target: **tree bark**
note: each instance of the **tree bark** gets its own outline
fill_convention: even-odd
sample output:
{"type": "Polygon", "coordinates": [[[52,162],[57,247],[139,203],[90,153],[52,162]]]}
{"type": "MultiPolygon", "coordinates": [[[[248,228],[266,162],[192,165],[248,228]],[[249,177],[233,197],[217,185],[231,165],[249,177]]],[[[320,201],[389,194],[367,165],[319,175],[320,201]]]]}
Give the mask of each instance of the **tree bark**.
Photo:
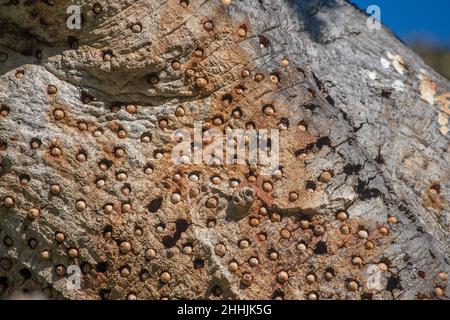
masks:
{"type": "Polygon", "coordinates": [[[229,6],[219,1],[181,0],[141,0],[77,1],[83,17],[80,29],[70,30],[66,28],[67,10],[73,1],[2,1],[0,13],[0,201],[0,297],[5,298],[24,289],[45,294],[48,298],[91,299],[277,299],[444,299],[448,298],[450,199],[448,118],[450,114],[450,83],[431,69],[386,28],[369,31],[366,15],[345,1],[233,0],[229,6]],[[241,165],[176,165],[171,161],[172,133],[179,128],[192,129],[195,121],[202,121],[205,128],[280,129],[280,171],[272,177],[260,174],[260,167],[241,165]],[[249,187],[253,192],[233,215],[233,197],[249,187]],[[81,268],[80,289],[67,285],[73,265],[81,268]],[[273,107],[273,115],[263,112],[266,106],[273,107]]]}

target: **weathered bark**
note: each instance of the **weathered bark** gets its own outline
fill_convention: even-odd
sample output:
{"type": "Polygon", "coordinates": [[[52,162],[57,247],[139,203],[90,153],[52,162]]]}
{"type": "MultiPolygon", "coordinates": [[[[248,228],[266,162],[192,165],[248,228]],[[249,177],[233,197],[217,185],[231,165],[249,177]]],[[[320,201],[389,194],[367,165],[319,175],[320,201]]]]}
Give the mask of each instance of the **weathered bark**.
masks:
{"type": "MultiPolygon", "coordinates": [[[[4,298],[20,289],[43,290],[53,298],[108,299],[182,298],[389,299],[446,298],[449,267],[449,142],[447,128],[450,84],[428,67],[386,29],[368,32],[365,15],[345,1],[296,1],[270,0],[234,1],[227,7],[219,1],[191,1],[167,0],[110,0],[101,2],[101,13],[94,13],[91,1],[79,1],[84,18],[81,30],[65,29],[66,9],[73,1],[57,0],[54,6],[42,1],[21,1],[17,4],[3,0],[0,6],[0,99],[2,111],[0,118],[0,196],[3,201],[0,211],[0,295],[4,298]],[[208,126],[243,128],[251,122],[259,129],[280,128],[282,179],[261,176],[248,166],[175,165],[170,161],[171,133],[177,128],[192,128],[194,121],[202,121],[208,126]],[[243,187],[253,188],[254,198],[248,213],[230,214],[230,201],[243,187]],[[63,270],[71,265],[79,265],[83,271],[80,290],[69,290],[63,270]],[[380,265],[382,287],[370,287],[369,267],[380,265]],[[270,117],[261,111],[266,104],[271,104],[276,112],[270,117]],[[263,182],[271,182],[273,191],[263,190],[263,182]],[[242,117],[232,117],[233,109],[240,108],[242,117]],[[55,233],[64,233],[64,241],[57,241],[55,233]],[[229,185],[232,178],[240,180],[239,186],[229,185]],[[189,178],[194,172],[199,180],[189,178]]],[[[238,210],[250,204],[247,198],[238,210]]]]}

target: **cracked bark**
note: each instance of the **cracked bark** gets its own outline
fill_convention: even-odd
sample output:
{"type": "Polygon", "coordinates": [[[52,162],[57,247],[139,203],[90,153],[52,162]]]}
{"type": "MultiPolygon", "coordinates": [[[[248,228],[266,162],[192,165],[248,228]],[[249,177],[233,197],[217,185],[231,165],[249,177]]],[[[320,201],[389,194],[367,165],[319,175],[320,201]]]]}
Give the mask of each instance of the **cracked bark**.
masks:
{"type": "Polygon", "coordinates": [[[109,299],[182,298],[389,299],[448,298],[447,277],[449,271],[449,143],[447,131],[449,82],[434,72],[387,29],[368,32],[365,15],[345,1],[235,1],[226,8],[218,1],[190,1],[186,9],[177,1],[134,1],[111,0],[102,4],[102,13],[94,14],[91,2],[79,1],[84,19],[81,30],[65,29],[66,9],[71,2],[63,0],[51,6],[41,1],[0,4],[0,101],[2,105],[0,123],[0,196],[3,201],[0,211],[0,293],[2,298],[22,289],[42,291],[54,298],[109,299]],[[218,116],[223,120],[219,127],[245,128],[251,122],[259,129],[281,128],[280,143],[282,178],[264,177],[247,166],[214,167],[190,165],[175,166],[170,162],[171,134],[177,128],[192,128],[195,119],[210,127],[218,116]],[[237,221],[227,219],[228,203],[235,192],[246,187],[252,188],[256,196],[252,208],[237,221]],[[66,276],[55,271],[77,264],[83,271],[80,290],[69,290],[66,276]],[[381,266],[381,288],[370,288],[369,266],[381,266]],[[276,113],[269,118],[261,110],[267,104],[273,105],[276,113]],[[283,284],[276,278],[280,271],[287,271],[290,279],[283,284]],[[29,212],[33,207],[40,210],[38,219],[31,221],[29,212]],[[63,154],[55,158],[49,151],[57,145],[63,154]],[[134,34],[130,29],[133,23],[140,23],[142,31],[134,34]],[[246,273],[254,280],[248,287],[241,282],[246,273]],[[124,254],[118,250],[127,241],[132,251],[124,254]],[[167,284],[160,280],[163,271],[172,275],[167,284]],[[271,181],[273,191],[265,193],[262,184],[271,181]],[[126,151],[123,158],[114,156],[118,146],[126,151]],[[206,87],[195,86],[198,78],[207,79],[206,87]],[[343,210],[348,217],[344,222],[335,217],[343,210]],[[56,231],[66,236],[62,243],[55,240],[56,231]],[[71,259],[69,249],[77,248],[79,256],[71,259]],[[78,200],[83,200],[87,208],[77,211],[78,200]],[[57,94],[48,94],[49,84],[57,87],[57,94]],[[58,184],[62,190],[52,195],[51,186],[58,184]],[[180,203],[171,201],[174,192],[182,197],[180,203]],[[240,179],[239,186],[230,186],[230,178],[240,179]],[[204,30],[207,21],[213,22],[213,31],[204,30]],[[50,251],[51,259],[43,260],[42,251],[50,251]],[[78,153],[87,154],[87,161],[79,162],[78,153]],[[315,274],[316,282],[307,282],[306,275],[315,274]],[[159,82],[151,85],[148,78],[158,76],[159,82]],[[320,178],[324,171],[331,174],[330,179],[320,178]],[[56,109],[64,112],[63,118],[57,118],[56,109]],[[239,107],[240,119],[231,115],[239,107]],[[213,176],[220,177],[221,183],[212,183],[213,176]],[[229,265],[236,261],[238,270],[229,265]]]}

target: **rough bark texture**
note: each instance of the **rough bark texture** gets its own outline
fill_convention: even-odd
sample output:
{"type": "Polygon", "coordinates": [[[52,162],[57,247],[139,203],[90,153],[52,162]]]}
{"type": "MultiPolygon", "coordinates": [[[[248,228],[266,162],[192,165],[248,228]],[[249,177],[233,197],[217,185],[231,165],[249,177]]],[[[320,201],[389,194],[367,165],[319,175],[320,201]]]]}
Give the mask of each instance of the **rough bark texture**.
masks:
{"type": "Polygon", "coordinates": [[[141,0],[104,0],[94,10],[92,1],[78,1],[83,13],[82,29],[71,31],[65,28],[66,9],[73,1],[3,0],[0,5],[0,163],[0,298],[22,289],[41,291],[52,298],[107,299],[245,298],[250,299],[412,299],[448,297],[450,200],[448,117],[450,84],[427,66],[386,29],[368,32],[365,15],[345,1],[234,0],[228,7],[219,1],[141,0]],[[192,128],[194,121],[203,121],[205,126],[244,128],[251,123],[258,129],[280,128],[281,176],[263,177],[258,168],[243,166],[174,165],[170,159],[173,129],[192,128]],[[81,290],[69,290],[65,273],[70,264],[82,268],[81,290]],[[368,286],[371,265],[381,268],[382,288],[368,286]],[[266,115],[262,109],[269,104],[275,109],[274,115],[266,115]],[[273,189],[262,188],[267,181],[273,189]]]}

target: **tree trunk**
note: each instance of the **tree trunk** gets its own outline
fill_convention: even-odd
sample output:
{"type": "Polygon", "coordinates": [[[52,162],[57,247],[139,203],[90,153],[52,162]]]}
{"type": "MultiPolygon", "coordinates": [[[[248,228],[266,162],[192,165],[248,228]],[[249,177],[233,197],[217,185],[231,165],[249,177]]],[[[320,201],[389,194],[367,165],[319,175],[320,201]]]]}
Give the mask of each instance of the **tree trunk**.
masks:
{"type": "Polygon", "coordinates": [[[52,298],[102,299],[210,299],[415,299],[448,297],[450,199],[448,118],[450,83],[428,67],[386,28],[369,31],[366,15],[343,0],[313,0],[292,2],[284,0],[219,1],[183,0],[112,0],[105,2],[77,1],[82,17],[81,29],[67,29],[68,8],[74,2],[65,0],[2,0],[0,14],[0,166],[0,297],[5,298],[23,289],[42,293],[52,298]],[[174,164],[171,157],[173,131],[182,128],[192,129],[198,120],[204,128],[279,129],[280,169],[271,176],[262,175],[260,165],[174,164]]]}

